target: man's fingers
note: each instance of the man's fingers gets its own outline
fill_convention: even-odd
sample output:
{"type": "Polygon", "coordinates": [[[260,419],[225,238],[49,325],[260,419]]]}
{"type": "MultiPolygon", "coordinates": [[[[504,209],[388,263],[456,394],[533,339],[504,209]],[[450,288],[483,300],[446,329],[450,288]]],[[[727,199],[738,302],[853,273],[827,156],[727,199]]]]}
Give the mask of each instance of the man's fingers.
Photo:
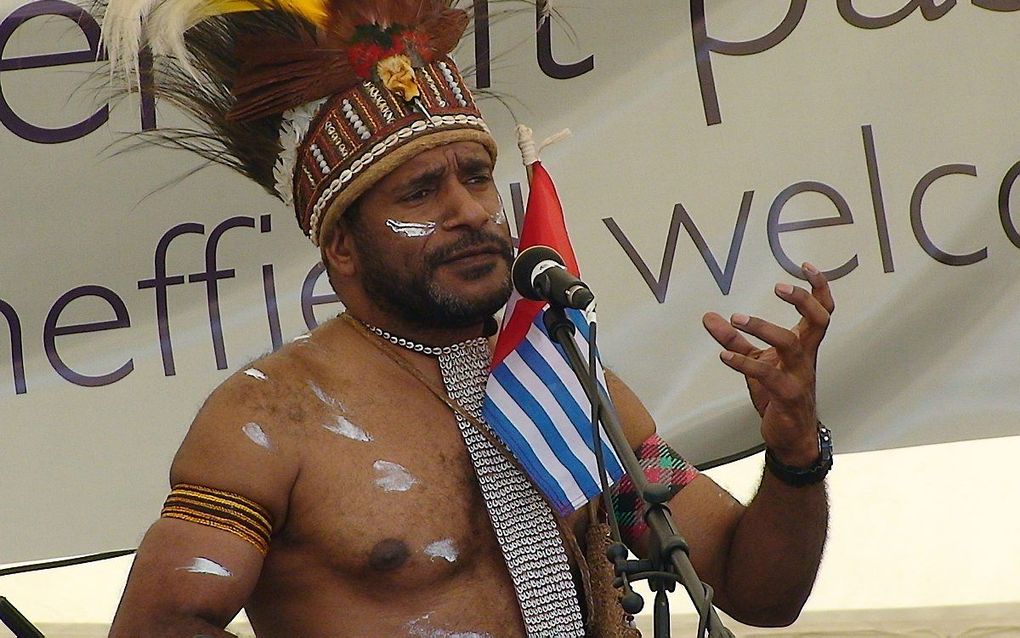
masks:
{"type": "Polygon", "coordinates": [[[703,325],[714,339],[727,350],[749,356],[757,350],[748,340],[725,319],[717,313],[711,312],[703,315],[703,325]]]}
{"type": "Polygon", "coordinates": [[[802,270],[812,288],[812,295],[830,315],[835,311],[835,305],[827,279],[818,269],[809,262],[805,262],[802,266],[802,270]]]}
{"type": "Polygon", "coordinates": [[[730,320],[736,329],[752,335],[774,347],[781,360],[788,366],[800,366],[802,349],[800,339],[797,334],[790,330],[781,327],[759,318],[740,314],[733,314],[730,320]]]}
{"type": "Polygon", "coordinates": [[[830,321],[831,316],[821,300],[817,297],[816,293],[831,299],[824,277],[818,273],[824,288],[820,293],[818,289],[813,288],[811,293],[802,288],[784,283],[777,284],[775,288],[776,295],[794,306],[802,317],[795,330],[802,338],[802,344],[806,349],[816,350],[823,338],[830,321]]]}
{"type": "Polygon", "coordinates": [[[789,402],[795,400],[801,391],[801,387],[795,381],[793,377],[772,364],[730,351],[723,351],[720,355],[720,359],[728,366],[761,383],[768,391],[770,395],[782,402],[789,402]]]}

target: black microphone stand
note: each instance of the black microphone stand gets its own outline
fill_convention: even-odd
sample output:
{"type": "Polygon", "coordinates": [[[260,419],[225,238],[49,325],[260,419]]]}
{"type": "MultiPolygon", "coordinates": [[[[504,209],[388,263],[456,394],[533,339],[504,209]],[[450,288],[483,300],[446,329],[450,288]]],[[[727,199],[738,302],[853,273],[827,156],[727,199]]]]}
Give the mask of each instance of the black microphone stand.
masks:
{"type": "Polygon", "coordinates": [[[594,369],[595,349],[594,331],[591,336],[589,364],[585,363],[574,339],[575,326],[567,316],[562,305],[550,303],[542,318],[549,336],[564,349],[570,366],[592,404],[593,418],[593,445],[603,489],[602,497],[609,515],[614,542],[607,551],[608,558],[613,563],[617,577],[614,585],[623,588],[621,603],[627,613],[635,614],[643,607],[643,599],[630,588],[630,580],[648,579],[650,588],[655,592],[653,625],[655,638],[668,638],[670,631],[669,605],[667,591],[673,591],[677,582],[685,587],[700,617],[697,638],[733,638],[733,634],[723,626],[711,602],[713,592],[711,587],[701,581],[690,562],[688,545],[676,529],[667,505],[674,492],[667,486],[649,482],[626,438],[611,399],[599,385],[594,369]],[[648,559],[626,560],[627,550],[622,543],[610,500],[598,428],[600,422],[626,473],[647,505],[645,519],[651,533],[648,559]]]}
{"type": "Polygon", "coordinates": [[[9,600],[4,597],[0,597],[0,621],[10,629],[17,638],[45,638],[43,633],[38,629],[26,618],[19,612],[9,600]]]}

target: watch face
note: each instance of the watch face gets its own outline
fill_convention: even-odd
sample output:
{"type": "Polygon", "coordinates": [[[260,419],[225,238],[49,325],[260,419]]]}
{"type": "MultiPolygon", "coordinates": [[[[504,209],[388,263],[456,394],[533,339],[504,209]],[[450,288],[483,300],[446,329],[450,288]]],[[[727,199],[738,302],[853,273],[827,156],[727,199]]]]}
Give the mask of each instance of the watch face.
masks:
{"type": "Polygon", "coordinates": [[[827,470],[833,465],[833,449],[831,432],[824,426],[819,426],[819,443],[821,455],[819,463],[827,470]]]}

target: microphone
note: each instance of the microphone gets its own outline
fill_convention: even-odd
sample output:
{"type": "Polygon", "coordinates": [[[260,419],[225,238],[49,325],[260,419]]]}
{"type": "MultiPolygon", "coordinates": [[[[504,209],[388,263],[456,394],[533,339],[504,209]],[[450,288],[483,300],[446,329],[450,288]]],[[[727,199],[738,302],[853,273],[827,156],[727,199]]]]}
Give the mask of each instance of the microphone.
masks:
{"type": "Polygon", "coordinates": [[[566,270],[562,257],[551,247],[536,245],[526,249],[517,256],[512,267],[512,280],[515,288],[524,298],[540,301],[545,301],[568,308],[587,310],[594,302],[594,295],[586,284],[566,270]]]}

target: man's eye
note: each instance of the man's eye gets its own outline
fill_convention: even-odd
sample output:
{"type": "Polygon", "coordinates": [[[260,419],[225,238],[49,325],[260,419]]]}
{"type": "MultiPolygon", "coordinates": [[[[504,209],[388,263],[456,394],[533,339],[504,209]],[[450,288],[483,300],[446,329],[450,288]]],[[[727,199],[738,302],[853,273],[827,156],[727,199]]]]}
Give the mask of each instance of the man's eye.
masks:
{"type": "Polygon", "coordinates": [[[419,201],[427,197],[430,192],[428,189],[419,189],[407,195],[402,200],[410,202],[414,201],[419,201]]]}
{"type": "Polygon", "coordinates": [[[492,180],[491,176],[487,174],[480,174],[472,176],[468,179],[468,183],[473,184],[486,184],[492,180]]]}

